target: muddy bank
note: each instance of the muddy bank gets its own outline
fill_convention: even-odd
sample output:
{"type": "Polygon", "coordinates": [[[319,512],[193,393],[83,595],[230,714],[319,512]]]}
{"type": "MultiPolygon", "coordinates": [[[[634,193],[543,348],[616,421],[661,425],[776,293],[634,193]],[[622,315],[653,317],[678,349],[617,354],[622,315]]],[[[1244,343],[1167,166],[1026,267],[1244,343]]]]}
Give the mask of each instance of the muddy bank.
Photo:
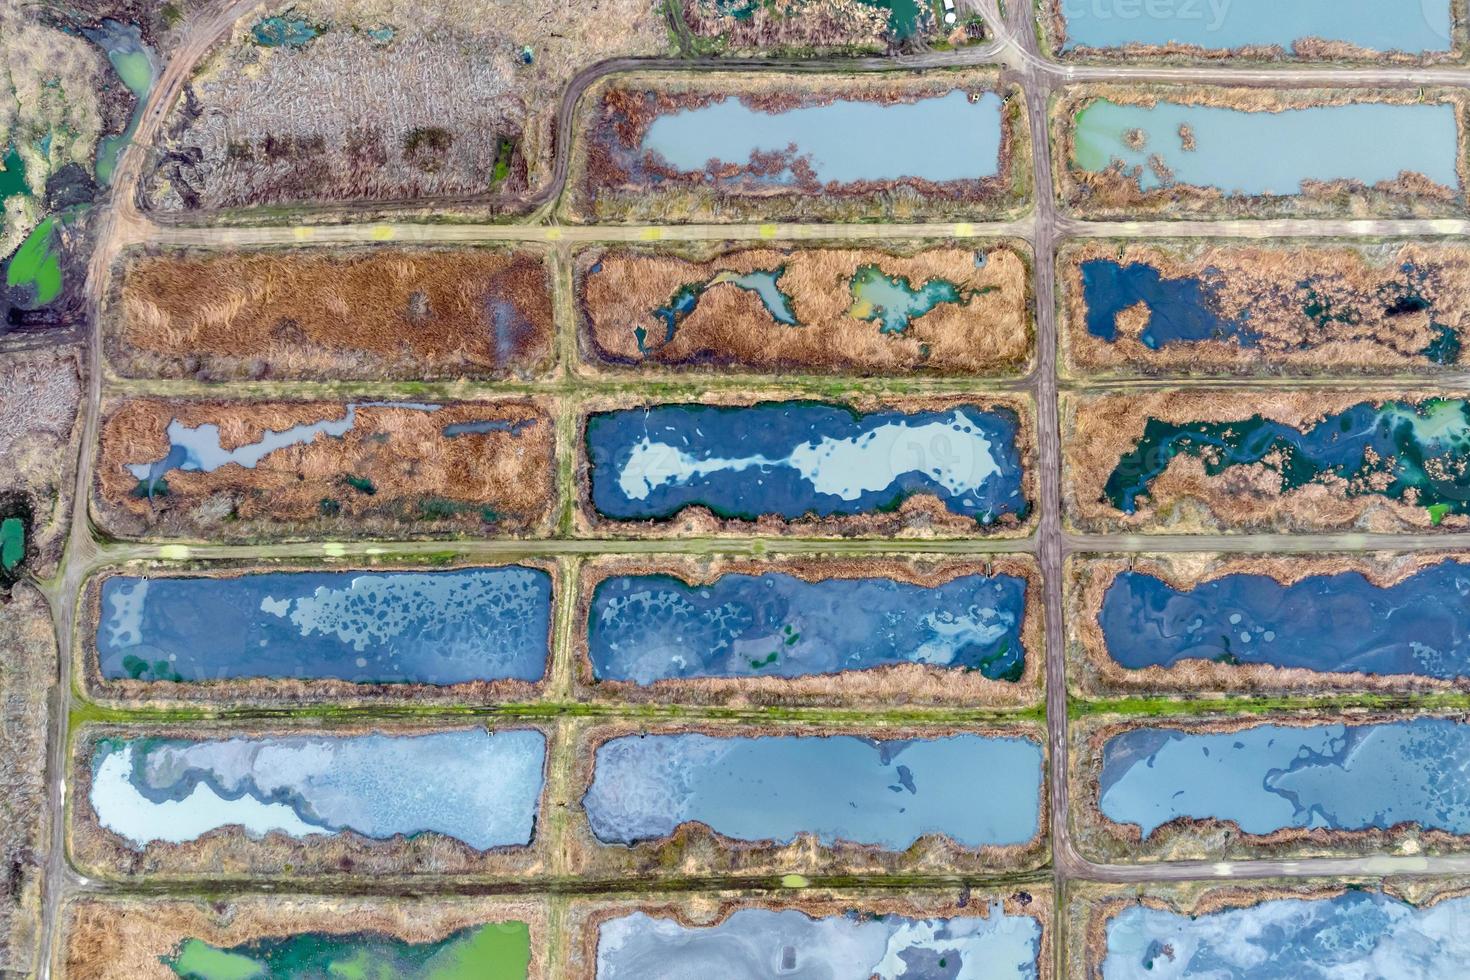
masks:
{"type": "MultiPolygon", "coordinates": [[[[1463,208],[1468,169],[1462,136],[1466,112],[1463,94],[1453,90],[1294,89],[1282,90],[1145,85],[1135,86],[1096,85],[1071,87],[1051,107],[1052,134],[1059,161],[1055,178],[1057,195],[1068,210],[1087,219],[1219,217],[1288,218],[1337,217],[1420,218],[1458,215],[1463,208]],[[1280,146],[1268,153],[1263,146],[1231,144],[1229,135],[1213,132],[1201,151],[1195,126],[1208,114],[1230,109],[1247,115],[1235,119],[1287,131],[1284,111],[1377,107],[1361,135],[1365,147],[1418,160],[1428,149],[1417,145],[1432,134],[1443,144],[1448,158],[1432,162],[1446,172],[1441,179],[1424,174],[1416,164],[1365,181],[1346,175],[1355,159],[1315,145],[1280,146]],[[1157,108],[1185,116],[1185,122],[1153,132],[1137,127],[1118,134],[1110,124],[1080,141],[1077,135],[1085,117],[1101,106],[1116,115],[1138,115],[1157,108]],[[1253,175],[1253,160],[1287,154],[1311,159],[1311,165],[1297,159],[1287,171],[1258,174],[1261,181],[1276,178],[1283,182],[1258,191],[1234,190],[1253,175]],[[1190,183],[1176,174],[1176,168],[1218,161],[1235,164],[1225,186],[1190,183]],[[1385,142],[1370,127],[1387,125],[1378,115],[1401,110],[1414,114],[1414,121],[1402,120],[1406,131],[1385,142]],[[1141,158],[1144,163],[1125,163],[1124,156],[1141,158]],[[1096,158],[1095,165],[1078,163],[1083,158],[1096,158]]],[[[1365,148],[1360,161],[1370,160],[1365,148]]]]}
{"type": "Polygon", "coordinates": [[[1030,363],[1033,334],[1029,251],[1023,243],[867,248],[709,249],[592,249],[577,254],[576,271],[584,356],[599,366],[813,373],[984,375],[1022,373],[1030,363]]]}
{"type": "Polygon", "coordinates": [[[238,540],[260,537],[406,535],[525,535],[544,529],[553,496],[553,422],[545,401],[507,400],[441,405],[310,402],[241,403],[138,398],[109,403],[102,425],[93,507],[101,525],[121,537],[207,537],[238,540]],[[208,472],[192,464],[178,439],[187,439],[212,451],[204,465],[219,463],[222,454],[260,465],[229,461],[208,472]]]}
{"type": "Polygon", "coordinates": [[[1294,374],[1435,372],[1458,367],[1470,325],[1470,293],[1464,285],[1470,272],[1470,251],[1454,244],[1389,242],[1361,245],[1344,242],[1272,243],[1244,246],[1198,241],[1148,245],[1116,241],[1068,243],[1057,260],[1063,319],[1063,360],[1068,374],[1241,374],[1262,370],[1283,370],[1294,374]]]}
{"type": "Polygon", "coordinates": [[[122,376],[210,380],[267,379],[530,379],[544,374],[551,363],[554,333],[549,255],[535,249],[373,247],[228,251],[154,249],[130,251],[118,262],[104,314],[109,359],[122,376]]]}
{"type": "Polygon", "coordinates": [[[273,896],[265,899],[243,896],[216,902],[138,898],[77,899],[62,907],[63,939],[57,960],[61,975],[69,980],[131,980],[141,978],[176,980],[178,972],[168,964],[191,944],[206,944],[220,951],[306,933],[348,941],[365,934],[419,945],[438,943],[461,931],[493,923],[525,924],[531,936],[530,980],[552,977],[546,949],[547,911],[543,903],[528,898],[373,898],[273,896]]]}
{"type": "Polygon", "coordinates": [[[578,112],[580,133],[569,216],[576,221],[730,222],[759,220],[838,221],[881,217],[891,221],[1013,216],[1030,196],[1030,141],[1019,91],[988,72],[968,72],[936,78],[917,76],[900,77],[780,75],[732,79],[712,88],[708,74],[631,77],[607,81],[587,91],[578,112]],[[894,144],[894,153],[869,161],[861,149],[866,139],[883,140],[884,134],[865,131],[883,125],[867,117],[876,109],[931,113],[946,121],[923,127],[932,140],[957,125],[956,116],[975,117],[963,126],[988,145],[954,167],[935,163],[942,151],[915,150],[912,144],[894,144]],[[682,143],[687,165],[669,160],[670,147],[648,142],[656,124],[683,117],[680,126],[707,111],[739,118],[716,126],[713,133],[751,133],[746,145],[730,148],[728,160],[713,149],[706,157],[696,144],[682,143]],[[799,133],[785,133],[786,113],[829,109],[836,115],[799,133]]]}
{"type": "MultiPolygon", "coordinates": [[[[573,639],[578,691],[585,697],[622,703],[678,703],[740,707],[801,704],[839,707],[868,703],[889,707],[941,704],[1005,708],[1034,704],[1040,698],[1043,663],[1041,584],[1034,562],[1027,556],[999,556],[983,561],[958,561],[932,557],[876,559],[776,559],[761,561],[721,558],[674,557],[647,559],[603,556],[580,567],[573,639]],[[666,677],[647,683],[598,676],[589,647],[595,592],[607,580],[624,576],[668,578],[691,586],[710,585],[724,576],[766,576],[776,574],[808,582],[877,578],[931,588],[971,575],[1012,576],[1024,579],[1025,608],[1018,630],[1023,653],[1022,668],[1014,679],[994,679],[971,667],[959,668],[916,662],[794,676],[724,676],[666,677]]],[[[658,642],[673,642],[674,631],[680,634],[679,643],[697,641],[671,620],[658,634],[658,642]]],[[[774,623],[769,628],[781,638],[775,644],[791,651],[800,641],[799,629],[782,634],[774,623]]],[[[691,660],[705,651],[691,649],[684,657],[691,660]]],[[[957,620],[966,610],[953,609],[957,620]]]]}
{"type": "Polygon", "coordinates": [[[78,411],[82,383],[80,355],[69,347],[0,354],[0,458],[6,461],[0,473],[0,517],[21,521],[24,531],[23,555],[19,563],[0,572],[0,584],[26,572],[45,578],[53,574],[59,561],[71,515],[75,466],[79,442],[78,411]]]}
{"type": "Polygon", "coordinates": [[[341,707],[419,703],[482,705],[539,700],[547,684],[552,596],[561,586],[560,565],[549,559],[521,559],[509,564],[376,565],[354,569],[294,562],[228,566],[134,564],[109,569],[87,579],[75,650],[75,670],[90,698],[117,707],[143,709],[193,705],[293,707],[327,703],[341,707]],[[179,587],[216,585],[236,591],[194,596],[179,587]],[[544,604],[523,581],[533,576],[546,581],[544,604]],[[517,574],[515,582],[480,584],[481,576],[517,574]],[[431,671],[449,674],[442,682],[423,679],[431,671]],[[467,675],[517,675],[465,680],[467,675]],[[270,587],[251,585],[260,578],[270,579],[270,587]],[[441,586],[432,579],[453,579],[441,586]]]}
{"type": "Polygon", "coordinates": [[[1199,389],[1062,397],[1064,510],[1070,527],[1100,533],[1136,531],[1177,533],[1338,531],[1393,532],[1455,530],[1470,526],[1469,494],[1461,490],[1469,475],[1460,434],[1470,423],[1466,401],[1457,393],[1278,391],[1247,392],[1199,389]]]}
{"type": "MultiPolygon", "coordinates": [[[[973,874],[1032,870],[1045,862],[1048,841],[1047,790],[1044,777],[1036,787],[1037,798],[1025,806],[1039,804],[1033,837],[1021,844],[966,846],[941,833],[925,833],[901,851],[842,839],[840,835],[826,843],[814,832],[798,832],[790,841],[739,839],[724,834],[698,819],[682,822],[669,834],[631,843],[604,843],[595,832],[587,802],[596,796],[603,805],[607,796],[587,791],[594,786],[599,749],[626,736],[708,735],[720,746],[719,738],[748,739],[764,736],[842,736],[886,740],[941,739],[955,735],[953,729],[919,726],[830,730],[810,725],[754,726],[617,722],[583,727],[577,738],[572,783],[578,790],[569,808],[570,821],[564,841],[578,875],[653,878],[696,874],[745,875],[973,874]]],[[[629,804],[675,814],[686,800],[677,792],[662,798],[644,796],[643,791],[666,792],[671,785],[660,781],[658,772],[648,772],[648,786],[621,786],[618,791],[629,804]]],[[[1012,739],[1031,744],[1041,755],[1041,776],[1047,765],[1040,730],[1031,724],[968,725],[962,734],[989,739],[1012,739]]],[[[682,783],[673,788],[692,795],[694,789],[682,783]]],[[[713,764],[708,761],[695,764],[701,770],[713,764]]],[[[929,780],[930,792],[943,792],[929,780]]],[[[923,772],[914,781],[924,782],[923,772]]]]}
{"type": "Polygon", "coordinates": [[[1392,642],[1390,620],[1413,629],[1456,620],[1462,598],[1451,589],[1428,592],[1443,585],[1438,575],[1413,613],[1371,593],[1321,608],[1331,618],[1313,627],[1309,596],[1273,591],[1260,597],[1255,606],[1201,599],[1198,606],[1138,608],[1138,600],[1110,596],[1124,578],[1160,584],[1178,597],[1233,576],[1269,577],[1284,589],[1311,586],[1303,580],[1332,577],[1311,589],[1318,596],[1346,577],[1342,589],[1364,582],[1377,590],[1394,588],[1430,568],[1470,580],[1470,566],[1456,565],[1448,553],[1342,555],[1311,557],[1238,556],[1205,553],[1075,557],[1067,565],[1069,687],[1076,696],[1095,697],[1121,694],[1172,694],[1188,697],[1235,696],[1246,694],[1318,695],[1328,691],[1357,691],[1390,694],[1442,692],[1470,688],[1470,678],[1455,668],[1462,646],[1450,638],[1452,628],[1402,637],[1402,645],[1414,649],[1418,669],[1413,673],[1382,665],[1389,657],[1371,655],[1392,642]],[[1195,617],[1181,629],[1199,635],[1190,654],[1174,659],[1166,641],[1154,648],[1170,663],[1136,667],[1123,664],[1111,650],[1102,621],[1105,604],[1116,616],[1117,642],[1142,647],[1158,628],[1175,637],[1175,619],[1195,617]],[[1322,646],[1322,670],[1264,662],[1275,644],[1307,647],[1313,635],[1322,646]],[[1258,612],[1276,606],[1283,621],[1258,623],[1258,612]],[[1359,623],[1352,647],[1346,635],[1359,623]],[[1427,607],[1436,605],[1441,611],[1431,617],[1427,607]]]}

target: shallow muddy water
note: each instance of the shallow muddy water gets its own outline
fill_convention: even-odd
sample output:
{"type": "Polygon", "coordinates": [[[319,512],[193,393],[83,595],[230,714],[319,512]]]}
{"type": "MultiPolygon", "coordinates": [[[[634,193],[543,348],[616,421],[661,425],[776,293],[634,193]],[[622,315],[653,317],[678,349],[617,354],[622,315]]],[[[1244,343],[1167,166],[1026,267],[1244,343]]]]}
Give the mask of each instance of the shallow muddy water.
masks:
{"type": "Polygon", "coordinates": [[[139,850],[152,841],[187,842],[228,825],[241,825],[252,839],[277,831],[296,838],[350,831],[377,840],[432,831],[455,838],[478,850],[530,843],[543,780],[545,737],[535,730],[465,730],[406,735],[240,737],[209,741],[174,738],[103,739],[93,752],[90,801],[100,824],[139,850]]]}
{"type": "Polygon", "coordinates": [[[596,980],[709,980],[713,978],[789,977],[798,980],[841,980],[876,977],[886,980],[1031,980],[1036,977],[1042,927],[1033,916],[1006,916],[1000,903],[992,903],[985,918],[913,919],[891,915],[859,918],[856,914],[815,918],[796,910],[739,909],[716,926],[687,927],[670,918],[656,918],[639,912],[606,921],[599,930],[596,980]]]}
{"type": "Polygon", "coordinates": [[[997,174],[1002,133],[1000,96],[986,91],[972,101],[967,93],[959,90],[910,102],[883,103],[848,99],[772,112],[752,108],[733,96],[700,107],[669,112],[655,119],[644,136],[638,151],[682,172],[703,171],[710,159],[749,168],[744,176],[768,185],[794,184],[804,175],[826,185],[915,178],[935,182],[978,180],[997,174]]]}
{"type": "Polygon", "coordinates": [[[1307,980],[1331,977],[1394,980],[1470,976],[1470,938],[1463,927],[1470,913],[1470,898],[1450,898],[1424,909],[1378,892],[1352,890],[1328,899],[1275,899],[1253,906],[1199,915],[1188,915],[1137,906],[1127,908],[1108,920],[1106,955],[1101,967],[1104,980],[1181,980],[1207,977],[1211,980],[1307,980]]]}
{"type": "Polygon", "coordinates": [[[96,639],[102,676],[112,679],[199,681],[261,677],[347,680],[365,683],[453,684],[501,679],[540,680],[546,671],[552,592],[551,576],[543,570],[516,566],[437,572],[320,572],[248,574],[230,578],[113,576],[103,581],[96,639]]]}
{"type": "Polygon", "coordinates": [[[1443,186],[1457,189],[1458,131],[1454,107],[1449,103],[1392,105],[1374,102],[1265,112],[1161,101],[1152,106],[1121,104],[1097,98],[1076,114],[1073,166],[1098,173],[1117,160],[1133,171],[1145,192],[1173,183],[1218,189],[1230,195],[1291,195],[1301,193],[1303,181],[1353,180],[1369,186],[1397,179],[1402,171],[1420,174],[1443,186]],[[1149,163],[1156,156],[1163,173],[1149,163]]]}
{"type": "Polygon", "coordinates": [[[592,785],[583,800],[594,833],[602,842],[627,844],[667,837],[680,823],[698,821],[735,840],[792,842],[801,832],[813,834],[826,845],[841,840],[901,851],[926,834],[942,834],[967,847],[1025,844],[1036,835],[1039,824],[1041,748],[1028,738],[958,735],[940,738],[883,741],[851,736],[770,736],[718,738],[696,733],[616,737],[597,748],[592,785]]]}
{"type": "Polygon", "coordinates": [[[531,957],[530,932],[525,922],[503,922],[475,926],[458,931],[437,942],[411,943],[391,936],[372,933],[307,933],[261,939],[222,949],[194,937],[184,941],[174,955],[162,960],[176,975],[191,980],[247,980],[271,978],[394,978],[398,980],[525,980],[531,957]]]}
{"type": "Polygon", "coordinates": [[[1231,49],[1247,46],[1278,46],[1289,51],[1295,41],[1314,38],[1350,44],[1367,50],[1418,53],[1448,51],[1451,44],[1451,0],[1291,0],[1158,0],[1129,7],[1107,0],[1058,0],[1068,36],[1063,51],[1077,47],[1118,48],[1133,44],[1153,46],[1192,45],[1207,49],[1231,49]]]}
{"type": "Polygon", "coordinates": [[[1113,822],[1140,825],[1146,838],[1162,825],[1177,818],[1234,820],[1246,834],[1266,835],[1286,827],[1354,831],[1389,828],[1407,822],[1455,834],[1470,834],[1470,800],[1463,773],[1470,764],[1470,726],[1444,719],[1420,718],[1411,721],[1349,726],[1335,724],[1295,727],[1266,724],[1231,732],[1201,733],[1151,727],[1131,729],[1113,737],[1104,745],[1100,803],[1101,812],[1113,822]]]}
{"type": "Polygon", "coordinates": [[[932,588],[881,578],[834,578],[809,582],[785,573],[755,574],[729,573],[708,584],[692,585],[667,574],[612,576],[595,586],[589,618],[589,651],[597,678],[648,684],[665,679],[703,677],[791,677],[862,670],[891,664],[912,663],[978,671],[987,677],[1017,680],[1025,666],[1020,634],[1025,613],[1026,581],[1018,576],[966,575],[932,588]]]}
{"type": "Polygon", "coordinates": [[[811,513],[820,516],[864,514],[895,508],[909,497],[926,493],[938,496],[949,510],[989,525],[1005,514],[1024,518],[1030,507],[1022,492],[1022,469],[1017,444],[1020,420],[1010,409],[983,410],[970,406],[931,412],[880,411],[863,415],[839,405],[810,402],[772,402],[742,408],[676,404],[592,414],[587,420],[586,443],[592,461],[591,496],[598,513],[617,520],[664,519],[689,506],[705,506],[720,516],[753,519],[768,513],[791,519],[811,513]]]}
{"type": "Polygon", "coordinates": [[[1176,589],[1155,576],[1132,571],[1121,572],[1107,590],[1098,618],[1111,657],[1126,668],[1167,667],[1189,660],[1268,665],[1328,672],[1456,678],[1470,676],[1470,568],[1453,560],[1427,567],[1390,586],[1377,587],[1360,572],[1307,576],[1288,586],[1266,574],[1232,574],[1204,581],[1189,589],[1176,589]]]}
{"type": "Polygon", "coordinates": [[[1408,497],[1426,508],[1435,523],[1448,514],[1470,514],[1470,410],[1470,400],[1430,398],[1416,404],[1402,402],[1360,403],[1299,428],[1257,416],[1229,421],[1174,423],[1150,417],[1134,449],[1122,456],[1104,486],[1107,499],[1119,511],[1131,515],[1175,456],[1197,457],[1210,477],[1259,463],[1279,476],[1279,492],[1285,494],[1309,484],[1326,484],[1347,497],[1374,495],[1396,500],[1408,497]]]}

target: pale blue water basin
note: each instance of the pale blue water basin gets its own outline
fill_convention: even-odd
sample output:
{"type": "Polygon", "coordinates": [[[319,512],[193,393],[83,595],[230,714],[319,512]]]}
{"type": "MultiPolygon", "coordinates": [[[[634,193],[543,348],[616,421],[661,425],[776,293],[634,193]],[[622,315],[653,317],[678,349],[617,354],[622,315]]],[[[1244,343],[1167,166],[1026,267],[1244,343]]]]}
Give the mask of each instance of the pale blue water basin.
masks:
{"type": "Polygon", "coordinates": [[[1097,98],[1079,112],[1075,120],[1074,167],[1100,173],[1116,161],[1136,170],[1142,190],[1156,189],[1164,184],[1148,163],[1157,154],[1177,184],[1216,188],[1230,195],[1293,195],[1301,192],[1303,181],[1353,180],[1368,185],[1397,179],[1403,171],[1420,174],[1447,188],[1460,189],[1457,167],[1459,134],[1454,107],[1450,103],[1406,104],[1362,103],[1267,112],[1160,101],[1152,106],[1121,104],[1097,98]],[[1192,131],[1195,148],[1186,151],[1181,125],[1192,131]],[[1137,131],[1145,135],[1143,145],[1130,144],[1127,134],[1137,131]]]}
{"type": "Polygon", "coordinates": [[[1470,976],[1470,934],[1464,929],[1470,913],[1470,898],[1450,898],[1423,909],[1379,892],[1353,890],[1327,899],[1275,899],[1252,906],[1192,916],[1138,906],[1121,911],[1107,922],[1107,952],[1101,968],[1104,980],[1345,980],[1424,980],[1470,976]]]}
{"type": "Polygon", "coordinates": [[[196,681],[250,678],[340,679],[363,683],[418,683],[443,685],[502,679],[538,681],[544,676],[548,657],[552,594],[551,576],[542,569],[513,566],[437,572],[317,572],[249,574],[227,578],[147,576],[113,576],[102,582],[96,642],[103,677],[149,680],[196,681]]]}
{"type": "Polygon", "coordinates": [[[350,831],[376,840],[433,832],[455,838],[478,850],[530,844],[543,782],[546,738],[537,730],[473,730],[408,735],[292,736],[198,740],[174,738],[110,738],[99,741],[92,755],[89,799],[100,824],[140,850],[151,842],[187,843],[224,826],[239,825],[254,839],[275,831],[299,838],[350,831]]]}
{"type": "Polygon", "coordinates": [[[957,980],[967,978],[1034,980],[1042,933],[1039,921],[1031,916],[1006,916],[1000,902],[990,904],[986,916],[914,919],[891,915],[866,916],[855,913],[817,918],[796,910],[740,909],[715,926],[690,927],[673,920],[638,912],[608,920],[599,927],[596,980],[757,980],[774,977],[802,980],[848,980],[877,977],[881,980],[957,980]]]}
{"type": "Polygon", "coordinates": [[[772,112],[751,108],[735,97],[661,115],[648,127],[637,152],[682,172],[703,171],[710,160],[749,167],[755,155],[770,155],[776,165],[751,167],[743,176],[769,185],[796,183],[800,171],[820,182],[841,184],[914,178],[941,183],[984,179],[998,173],[1002,133],[1000,96],[983,92],[973,102],[964,90],[892,104],[848,99],[772,112]]]}
{"type": "Polygon", "coordinates": [[[1141,727],[1116,735],[1104,745],[1100,805],[1101,813],[1115,823],[1140,825],[1145,837],[1174,819],[1234,821],[1247,834],[1262,835],[1289,828],[1359,831],[1390,828],[1405,822],[1454,834],[1470,834],[1470,782],[1464,772],[1470,765],[1470,727],[1447,719],[1420,718],[1409,721],[1362,725],[1321,725],[1298,727],[1264,724],[1229,733],[1187,733],[1176,729],[1141,727]]]}
{"type": "Polygon", "coordinates": [[[1449,679],[1470,676],[1470,568],[1452,560],[1426,567],[1389,586],[1376,586],[1359,571],[1307,576],[1287,586],[1268,574],[1231,574],[1203,581],[1189,589],[1176,589],[1155,576],[1133,571],[1122,571],[1108,587],[1098,618],[1110,656],[1125,668],[1168,667],[1190,660],[1269,665],[1336,673],[1426,676],[1449,679]]]}
{"type": "Polygon", "coordinates": [[[883,578],[833,578],[809,582],[785,573],[747,574],[729,573],[708,584],[691,585],[669,574],[611,576],[595,586],[589,618],[589,649],[595,677],[647,685],[665,679],[701,677],[799,676],[840,673],[909,662],[978,672],[993,679],[1018,680],[1026,664],[1020,634],[1025,614],[1026,580],[1014,575],[966,575],[932,588],[883,578]]]}
{"type": "Polygon", "coordinates": [[[1151,46],[1188,45],[1217,50],[1251,46],[1278,46],[1289,51],[1296,40],[1315,38],[1350,44],[1367,50],[1424,53],[1450,50],[1452,17],[1450,0],[1245,0],[1156,0],[1126,6],[1113,0],[1058,0],[1067,35],[1063,51],[1078,47],[1111,48],[1135,44],[1151,46]]]}
{"type": "Polygon", "coordinates": [[[1041,746],[1028,738],[967,735],[890,741],[848,736],[767,736],[720,738],[696,733],[616,737],[597,747],[592,784],[583,800],[594,834],[605,843],[629,844],[667,837],[681,824],[695,820],[734,840],[791,842],[801,833],[813,834],[825,845],[843,841],[902,851],[924,835],[943,835],[966,847],[1025,844],[1038,833],[1042,763],[1041,746]]]}

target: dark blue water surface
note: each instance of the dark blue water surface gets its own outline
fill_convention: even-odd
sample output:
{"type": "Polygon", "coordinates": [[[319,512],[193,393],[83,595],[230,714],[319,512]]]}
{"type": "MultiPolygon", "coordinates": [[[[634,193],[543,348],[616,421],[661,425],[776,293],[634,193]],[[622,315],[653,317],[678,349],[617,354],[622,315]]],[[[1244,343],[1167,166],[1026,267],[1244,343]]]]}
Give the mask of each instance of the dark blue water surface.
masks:
{"type": "Polygon", "coordinates": [[[1470,567],[1447,560],[1417,572],[1388,587],[1376,587],[1359,571],[1309,576],[1287,586],[1269,575],[1235,574],[1201,582],[1191,589],[1177,590],[1155,576],[1126,570],[1108,587],[1098,618],[1110,655],[1125,668],[1166,667],[1191,659],[1270,665],[1336,673],[1405,674],[1454,679],[1470,675],[1470,567]]]}
{"type": "Polygon", "coordinates": [[[321,572],[249,574],[231,578],[114,576],[103,581],[96,640],[103,677],[187,681],[261,677],[450,684],[499,679],[540,680],[546,671],[552,598],[551,576],[544,570],[511,566],[428,572],[321,572]]]}
{"type": "Polygon", "coordinates": [[[1154,266],[1136,262],[1127,264],[1105,259],[1092,259],[1080,264],[1088,331],[1092,335],[1109,342],[1116,341],[1116,319],[1119,314],[1143,301],[1150,311],[1149,320],[1139,338],[1150,350],[1177,341],[1234,340],[1247,347],[1256,346],[1260,336],[1247,329],[1244,320],[1226,320],[1213,311],[1218,288],[1198,277],[1164,278],[1154,266]]]}
{"type": "Polygon", "coordinates": [[[692,585],[667,574],[611,576],[595,586],[589,620],[589,648],[596,677],[647,684],[670,678],[772,676],[791,677],[871,668],[890,664],[917,663],[979,671],[992,679],[1018,680],[1025,668],[1020,632],[1025,612],[1026,581],[1018,576],[967,575],[932,588],[881,578],[835,578],[809,582],[784,573],[751,574],[724,574],[710,584],[692,585]]]}
{"type": "Polygon", "coordinates": [[[908,414],[890,409],[865,414],[840,405],[814,402],[773,402],[741,407],[676,404],[592,414],[587,421],[586,440],[591,463],[591,499],[599,514],[618,520],[666,519],[691,506],[705,506],[721,517],[747,519],[773,514],[784,518],[865,514],[893,510],[910,497],[932,493],[952,511],[987,526],[1006,514],[1024,518],[1031,504],[1022,493],[1022,467],[1017,442],[1020,419],[1009,409],[982,410],[973,406],[908,414]]]}

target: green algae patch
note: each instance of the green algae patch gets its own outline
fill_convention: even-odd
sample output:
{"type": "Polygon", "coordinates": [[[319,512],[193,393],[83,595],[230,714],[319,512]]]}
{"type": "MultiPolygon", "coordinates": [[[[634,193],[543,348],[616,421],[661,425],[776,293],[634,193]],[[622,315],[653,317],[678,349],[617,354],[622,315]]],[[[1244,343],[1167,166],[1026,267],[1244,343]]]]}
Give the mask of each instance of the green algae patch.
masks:
{"type": "Polygon", "coordinates": [[[59,296],[62,288],[62,275],[59,257],[54,247],[55,217],[48,217],[35,228],[11,257],[6,269],[6,282],[8,287],[30,287],[33,292],[33,303],[38,306],[47,304],[59,296]]]}
{"type": "Polygon", "coordinates": [[[0,524],[0,569],[7,573],[15,571],[24,559],[26,545],[24,521],[18,517],[6,517],[0,524]]]}
{"type": "Polygon", "coordinates": [[[27,178],[25,162],[14,144],[11,142],[0,166],[0,199],[6,199],[13,196],[31,196],[31,191],[27,178]]]}
{"type": "Polygon", "coordinates": [[[525,980],[531,959],[529,926],[523,922],[489,923],[461,930],[437,942],[417,944],[378,934],[364,933],[341,935],[314,933],[258,940],[224,950],[194,938],[183,941],[175,955],[161,961],[184,980],[252,980],[258,978],[316,977],[417,980],[525,980]]]}

